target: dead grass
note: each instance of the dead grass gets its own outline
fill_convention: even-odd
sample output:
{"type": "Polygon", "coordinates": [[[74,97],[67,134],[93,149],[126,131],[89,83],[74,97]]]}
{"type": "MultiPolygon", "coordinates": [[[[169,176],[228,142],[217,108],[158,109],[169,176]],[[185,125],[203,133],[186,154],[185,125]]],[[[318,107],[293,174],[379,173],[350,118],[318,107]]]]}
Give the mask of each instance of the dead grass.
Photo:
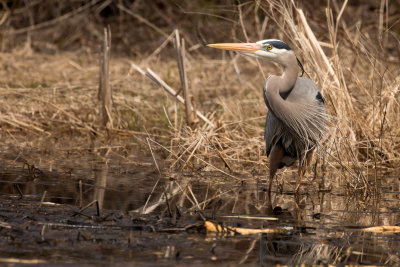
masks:
{"type": "MultiPolygon", "coordinates": [[[[0,85],[1,89],[0,108],[1,135],[3,142],[19,147],[22,141],[33,142],[45,138],[68,138],[72,133],[86,140],[92,140],[93,135],[105,145],[111,140],[119,148],[135,143],[150,154],[149,145],[154,153],[167,160],[171,169],[186,170],[216,170],[239,180],[243,174],[267,173],[263,135],[266,109],[261,92],[264,75],[281,72],[277,66],[257,61],[234,54],[220,53],[202,48],[203,43],[191,35],[193,30],[185,19],[182,37],[187,41],[186,66],[188,84],[197,109],[212,121],[215,127],[200,123],[195,131],[186,126],[185,111],[180,104],[133,68],[131,62],[145,69],[149,67],[177,92],[181,88],[178,67],[173,55],[172,38],[167,38],[173,27],[161,27],[151,16],[138,32],[151,31],[153,50],[140,50],[137,57],[127,57],[117,52],[111,52],[110,69],[110,80],[113,91],[112,125],[105,129],[100,126],[100,106],[97,99],[98,77],[97,49],[86,48],[73,52],[61,51],[55,54],[39,53],[31,48],[38,44],[33,40],[10,51],[1,53],[0,85]]],[[[314,14],[307,3],[301,3],[302,10],[291,1],[271,1],[267,3],[255,1],[238,5],[219,6],[218,15],[234,21],[229,28],[225,19],[220,24],[214,17],[215,31],[204,37],[204,31],[199,33],[206,42],[255,41],[261,38],[277,38],[288,42],[303,62],[307,75],[319,85],[326,100],[330,116],[329,129],[318,157],[317,175],[328,173],[336,179],[371,193],[378,178],[397,171],[400,165],[399,90],[400,77],[398,48],[399,44],[395,17],[399,12],[396,5],[389,6],[390,16],[384,16],[381,11],[362,14],[368,3],[359,7],[333,1],[331,7],[320,6],[314,14]],[[217,35],[228,28],[228,38],[217,35]],[[359,14],[359,19],[354,19],[354,14],[359,14]]],[[[203,23],[211,23],[206,19],[217,9],[213,6],[187,7],[207,10],[203,23]]],[[[121,11],[124,21],[139,19],[121,11]]],[[[187,14],[199,22],[199,14],[187,14]]],[[[116,150],[121,154],[140,152],[116,150]]],[[[129,39],[128,43],[136,46],[135,39],[129,39]]],[[[89,147],[89,143],[82,142],[83,147],[89,147]]]]}

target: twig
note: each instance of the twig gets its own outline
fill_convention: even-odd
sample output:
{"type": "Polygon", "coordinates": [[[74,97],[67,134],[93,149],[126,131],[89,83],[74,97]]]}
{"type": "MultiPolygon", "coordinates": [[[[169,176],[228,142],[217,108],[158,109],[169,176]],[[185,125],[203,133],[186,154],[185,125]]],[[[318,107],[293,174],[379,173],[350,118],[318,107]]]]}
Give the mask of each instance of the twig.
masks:
{"type": "Polygon", "coordinates": [[[242,5],[238,5],[239,17],[240,24],[244,35],[247,43],[248,41],[249,43],[249,40],[245,26],[244,27],[243,16],[241,6],[242,5]]]}
{"type": "Polygon", "coordinates": [[[5,13],[4,11],[4,13],[0,20],[0,26],[2,26],[8,19],[11,13],[8,9],[5,13]]]}
{"type": "Polygon", "coordinates": [[[217,154],[224,163],[227,168],[228,168],[230,172],[233,172],[233,170],[227,161],[223,156],[222,154],[214,144],[214,148],[216,149],[217,154]]]}
{"type": "Polygon", "coordinates": [[[22,199],[24,195],[23,194],[18,184],[15,183],[14,186],[15,190],[16,188],[20,196],[20,199],[22,199]]]}
{"type": "Polygon", "coordinates": [[[39,205],[37,210],[39,210],[41,207],[43,203],[46,196],[47,190],[45,190],[42,196],[41,201],[39,205]]]}
{"type": "Polygon", "coordinates": [[[200,212],[201,208],[197,200],[197,199],[194,194],[192,190],[190,185],[187,186],[187,187],[190,193],[191,194],[194,201],[200,212]]]}
{"type": "MultiPolygon", "coordinates": [[[[152,204],[147,207],[149,200],[152,195],[153,194],[156,187],[161,178],[160,178],[154,186],[152,191],[149,196],[144,207],[140,207],[134,210],[130,211],[131,212],[140,212],[143,214],[148,214],[152,212],[163,203],[165,202],[164,197],[165,197],[164,194],[162,194],[160,195],[158,200],[154,201],[153,202],[152,204]]],[[[171,198],[176,195],[179,191],[179,188],[172,188],[168,187],[169,189],[168,190],[170,198],[171,198]]]]}
{"type": "Polygon", "coordinates": [[[79,212],[74,215],[75,216],[77,214],[81,213],[94,204],[96,204],[97,212],[98,216],[100,216],[100,212],[98,202],[97,200],[94,200],[88,204],[80,209],[79,212]]]}
{"type": "MultiPolygon", "coordinates": [[[[181,97],[182,96],[176,95],[176,91],[168,85],[155,73],[150,69],[148,67],[146,72],[138,66],[132,63],[132,67],[138,71],[138,72],[147,77],[151,80],[157,85],[162,88],[168,93],[172,96],[176,98],[180,103],[184,104],[185,100],[181,97]]],[[[208,118],[198,111],[196,111],[196,115],[210,126],[214,128],[214,124],[208,118]]]]}
{"type": "MultiPolygon", "coordinates": [[[[258,237],[254,239],[253,239],[250,245],[245,254],[239,263],[240,264],[244,264],[245,262],[248,258],[251,253],[254,249],[256,244],[259,239],[258,237]]],[[[261,239],[260,242],[262,242],[261,240],[263,239],[261,239]]]]}
{"type": "Polygon", "coordinates": [[[32,124],[29,124],[25,122],[18,120],[12,116],[12,118],[7,118],[4,116],[0,116],[0,121],[4,122],[13,126],[17,128],[24,128],[31,131],[33,130],[50,135],[51,134],[44,132],[46,131],[40,128],[32,124]]]}
{"type": "Polygon", "coordinates": [[[45,223],[42,227],[41,232],[41,240],[44,241],[45,239],[45,233],[46,227],[45,223]]]}
{"type": "Polygon", "coordinates": [[[117,7],[125,12],[151,28],[162,35],[167,38],[168,36],[168,34],[167,34],[158,27],[141,16],[140,15],[133,12],[122,5],[118,4],[117,7]]]}
{"type": "Polygon", "coordinates": [[[148,61],[153,57],[160,53],[167,45],[172,39],[173,41],[173,37],[174,33],[173,31],[164,41],[161,45],[158,46],[156,50],[149,55],[146,59],[146,61],[148,61]]]}
{"type": "MultiPolygon", "coordinates": [[[[176,160],[171,164],[170,168],[172,169],[175,165],[176,164],[180,161],[183,161],[184,163],[183,157],[186,153],[187,152],[193,147],[195,146],[197,147],[199,142],[202,140],[197,140],[197,141],[190,144],[185,148],[186,149],[178,154],[180,154],[178,158],[178,156],[176,156],[176,160]]],[[[171,154],[172,154],[174,155],[175,154],[171,152],[171,154]]],[[[185,163],[186,165],[186,162],[185,163]]]]}
{"type": "Polygon", "coordinates": [[[146,201],[144,207],[143,205],[142,213],[145,213],[147,205],[153,193],[161,178],[159,178],[156,182],[152,189],[152,190],[149,195],[146,201]]]}
{"type": "Polygon", "coordinates": [[[186,160],[181,168],[181,172],[183,170],[186,165],[190,160],[193,156],[195,152],[199,147],[201,144],[203,140],[203,137],[200,137],[200,141],[199,139],[196,145],[193,149],[189,156],[188,156],[187,160],[186,160]]]}
{"type": "Polygon", "coordinates": [[[153,151],[149,142],[149,138],[147,136],[146,140],[148,144],[151,154],[155,164],[157,170],[160,175],[161,175],[161,172],[158,165],[154,155],[153,151]]]}
{"type": "Polygon", "coordinates": [[[0,222],[0,228],[12,229],[12,227],[9,223],[1,221],[0,222]]]}

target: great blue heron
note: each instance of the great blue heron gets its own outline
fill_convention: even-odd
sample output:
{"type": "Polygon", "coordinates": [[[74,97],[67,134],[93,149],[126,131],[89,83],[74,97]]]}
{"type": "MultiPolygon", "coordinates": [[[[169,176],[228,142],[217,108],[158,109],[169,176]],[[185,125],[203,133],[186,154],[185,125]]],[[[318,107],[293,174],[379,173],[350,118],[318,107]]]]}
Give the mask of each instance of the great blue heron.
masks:
{"type": "Polygon", "coordinates": [[[306,169],[311,159],[314,149],[318,146],[326,127],[326,112],[324,100],[316,84],[310,79],[303,77],[298,77],[299,67],[304,74],[303,66],[297,58],[295,54],[287,44],[280,40],[270,39],[251,43],[229,43],[209,44],[208,46],[219,49],[235,51],[240,53],[246,55],[275,62],[282,66],[283,70],[282,76],[270,75],[265,82],[263,89],[264,100],[268,108],[268,113],[266,119],[265,132],[266,152],[270,159],[270,173],[269,188],[268,192],[271,192],[271,187],[273,179],[277,170],[286,166],[291,166],[299,158],[298,176],[295,190],[297,192],[306,169]]]}

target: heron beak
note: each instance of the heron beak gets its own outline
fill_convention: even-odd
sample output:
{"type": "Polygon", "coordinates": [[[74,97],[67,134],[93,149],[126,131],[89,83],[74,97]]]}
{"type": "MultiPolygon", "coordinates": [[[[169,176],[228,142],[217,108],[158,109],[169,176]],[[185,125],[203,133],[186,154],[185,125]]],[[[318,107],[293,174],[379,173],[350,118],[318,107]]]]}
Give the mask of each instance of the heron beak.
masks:
{"type": "Polygon", "coordinates": [[[256,52],[257,51],[261,49],[261,47],[259,44],[255,43],[219,43],[215,44],[208,44],[207,46],[214,48],[225,50],[234,51],[244,53],[255,54],[256,52]]]}

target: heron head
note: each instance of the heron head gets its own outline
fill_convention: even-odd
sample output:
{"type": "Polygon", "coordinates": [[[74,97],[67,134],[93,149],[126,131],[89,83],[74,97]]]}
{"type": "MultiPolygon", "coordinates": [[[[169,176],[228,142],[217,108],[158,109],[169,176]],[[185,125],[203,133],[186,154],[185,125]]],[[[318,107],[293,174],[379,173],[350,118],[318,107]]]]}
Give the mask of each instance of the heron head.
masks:
{"type": "Polygon", "coordinates": [[[288,64],[291,64],[293,57],[296,58],[299,65],[303,72],[304,72],[303,68],[300,62],[296,57],[293,51],[286,43],[280,40],[274,39],[265,39],[267,40],[262,40],[255,43],[226,43],[208,44],[209,47],[225,50],[233,51],[249,56],[255,57],[257,58],[275,62],[285,66],[288,64]]]}
{"type": "Polygon", "coordinates": [[[226,43],[208,44],[207,46],[214,48],[233,51],[238,52],[242,54],[267,60],[271,61],[275,61],[280,57],[284,55],[289,53],[293,53],[290,47],[284,42],[280,40],[272,39],[268,39],[266,40],[262,40],[255,43],[226,43]]]}

